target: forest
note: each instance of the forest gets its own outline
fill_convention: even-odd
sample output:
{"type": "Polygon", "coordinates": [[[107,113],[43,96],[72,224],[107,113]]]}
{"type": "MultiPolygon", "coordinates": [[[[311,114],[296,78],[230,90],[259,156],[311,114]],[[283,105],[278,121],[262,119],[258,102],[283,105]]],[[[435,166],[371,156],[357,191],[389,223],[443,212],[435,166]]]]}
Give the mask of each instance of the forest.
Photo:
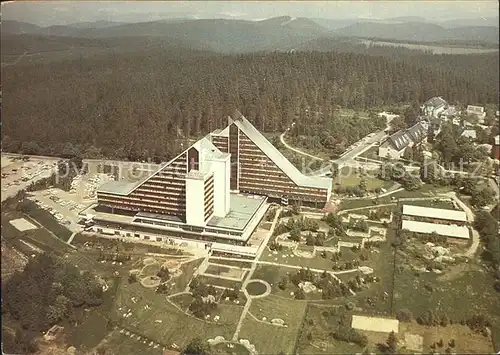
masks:
{"type": "Polygon", "coordinates": [[[54,60],[23,61],[2,68],[3,104],[3,132],[2,147],[3,151],[62,156],[101,157],[135,160],[168,160],[180,151],[180,141],[200,137],[217,128],[225,126],[227,115],[237,108],[263,132],[280,133],[296,120],[307,120],[309,135],[319,135],[335,110],[341,108],[374,111],[381,107],[424,101],[433,96],[442,96],[451,103],[484,105],[498,101],[498,55],[436,55],[418,54],[400,49],[384,49],[385,56],[376,54],[332,52],[261,53],[229,55],[164,46],[149,48],[135,52],[125,51],[54,60]],[[306,109],[313,112],[322,111],[321,115],[303,116],[306,109]]]}
{"type": "Polygon", "coordinates": [[[39,336],[40,332],[45,332],[54,324],[64,321],[73,323],[79,319],[79,310],[86,308],[100,305],[102,301],[102,287],[91,273],[87,272],[81,273],[78,268],[53,255],[42,254],[30,260],[23,271],[14,273],[4,286],[2,292],[2,314],[7,313],[10,318],[16,321],[19,325],[14,334],[4,333],[2,337],[5,343],[5,349],[12,353],[30,353],[36,351],[35,337],[39,336]]]}

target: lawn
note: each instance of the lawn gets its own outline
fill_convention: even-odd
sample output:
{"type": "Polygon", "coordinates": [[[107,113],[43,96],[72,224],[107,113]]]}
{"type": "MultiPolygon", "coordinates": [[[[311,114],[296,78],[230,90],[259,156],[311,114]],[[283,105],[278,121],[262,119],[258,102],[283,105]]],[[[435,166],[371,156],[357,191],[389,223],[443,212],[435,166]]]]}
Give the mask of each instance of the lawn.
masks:
{"type": "Polygon", "coordinates": [[[184,293],[186,294],[181,294],[171,297],[170,300],[180,307],[182,310],[186,311],[194,299],[192,295],[188,293],[184,293]]]}
{"type": "Polygon", "coordinates": [[[201,275],[197,277],[199,278],[198,279],[206,284],[211,285],[223,287],[227,288],[231,288],[240,289],[242,285],[242,283],[237,281],[228,280],[215,277],[211,277],[206,275],[201,275]]]}
{"type": "Polygon", "coordinates": [[[214,275],[222,275],[220,274],[228,273],[231,269],[231,268],[226,266],[222,266],[211,264],[207,267],[206,272],[206,273],[214,275]]]}
{"type": "Polygon", "coordinates": [[[434,208],[447,209],[454,210],[453,202],[449,201],[445,201],[436,199],[437,200],[433,200],[429,199],[431,200],[423,200],[409,201],[405,201],[404,204],[417,206],[434,208]]]}
{"type": "Polygon", "coordinates": [[[256,320],[248,313],[239,334],[239,339],[248,339],[250,343],[255,345],[257,351],[261,354],[277,354],[282,351],[286,354],[290,354],[295,353],[295,349],[301,326],[305,313],[307,302],[287,299],[272,295],[270,296],[253,300],[249,310],[250,313],[258,319],[266,317],[268,322],[275,318],[282,319],[288,327],[276,326],[256,320]]]}
{"type": "MultiPolygon", "coordinates": [[[[354,209],[359,208],[375,208],[377,207],[376,200],[374,199],[343,199],[340,204],[339,207],[340,210],[354,209]]],[[[379,198],[378,203],[380,205],[391,203],[391,201],[390,197],[381,197],[383,198],[379,198]]]]}
{"type": "Polygon", "coordinates": [[[364,160],[362,158],[366,157],[367,158],[380,161],[382,161],[384,160],[380,157],[378,155],[379,146],[375,146],[377,145],[370,147],[370,148],[361,154],[359,155],[360,159],[360,160],[364,160]]]}
{"type": "Polygon", "coordinates": [[[386,181],[376,178],[376,174],[373,172],[371,172],[364,177],[360,175],[358,169],[353,168],[349,167],[342,167],[337,176],[333,180],[334,190],[336,186],[351,187],[358,186],[363,178],[365,180],[367,189],[369,190],[377,188],[383,188],[387,189],[394,184],[392,181],[386,181]]]}
{"type": "Polygon", "coordinates": [[[228,348],[229,343],[220,343],[216,345],[211,347],[211,351],[212,350],[214,355],[250,355],[249,351],[242,345],[237,343],[232,343],[233,347],[232,348],[228,348]]]}
{"type": "Polygon", "coordinates": [[[135,355],[139,354],[144,355],[162,355],[164,352],[161,347],[157,348],[149,347],[148,344],[144,344],[139,340],[130,338],[130,336],[126,336],[125,334],[121,334],[117,329],[107,336],[105,340],[99,348],[102,347],[108,349],[112,354],[129,355],[135,355]]]}
{"type": "Polygon", "coordinates": [[[429,197],[449,192],[454,190],[450,187],[445,186],[443,187],[439,186],[439,187],[429,184],[424,184],[419,190],[413,191],[401,190],[403,191],[396,192],[390,195],[390,199],[407,198],[414,198],[429,197]]]}
{"type": "Polygon", "coordinates": [[[102,341],[109,331],[107,324],[108,322],[106,318],[98,312],[94,310],[92,310],[82,323],[70,333],[69,340],[72,345],[81,350],[85,350],[87,351],[96,346],[102,341]]]}
{"type": "Polygon", "coordinates": [[[219,324],[209,322],[187,315],[176,308],[166,300],[165,296],[144,288],[138,283],[129,284],[124,281],[119,289],[115,306],[116,310],[115,316],[123,326],[133,329],[142,336],[156,341],[161,344],[170,345],[175,342],[181,349],[195,337],[199,337],[204,341],[219,335],[227,339],[231,339],[240,316],[242,307],[222,304],[212,313],[221,317],[219,324]],[[132,315],[128,318],[122,317],[118,307],[132,310],[132,315]],[[132,302],[131,297],[138,299],[136,303],[132,302]],[[151,309],[144,309],[147,304],[151,309]],[[161,324],[155,321],[162,321],[161,324]]]}
{"type": "Polygon", "coordinates": [[[293,273],[299,271],[296,269],[294,269],[269,265],[258,265],[252,276],[252,279],[260,279],[268,282],[272,287],[272,294],[276,294],[286,298],[290,298],[290,292],[296,291],[296,287],[291,283],[289,282],[285,290],[281,290],[278,286],[278,282],[285,277],[288,277],[288,274],[293,273]]]}
{"type": "Polygon", "coordinates": [[[27,216],[28,215],[53,233],[59,238],[65,242],[69,239],[72,234],[70,230],[61,224],[47,211],[37,206],[34,202],[30,201],[30,207],[27,212],[27,216]]]}
{"type": "MultiPolygon", "coordinates": [[[[260,260],[265,261],[275,262],[286,265],[301,266],[307,268],[327,270],[331,270],[333,263],[329,258],[321,258],[320,253],[316,253],[316,256],[312,258],[309,258],[297,256],[288,248],[284,248],[282,251],[278,251],[277,254],[267,250],[262,255],[260,260]]],[[[294,271],[290,267],[289,271],[294,271]]]]}
{"type": "Polygon", "coordinates": [[[482,314],[490,318],[492,325],[492,333],[498,352],[500,345],[500,302],[500,298],[493,288],[494,278],[478,266],[469,265],[469,269],[452,279],[446,273],[441,276],[433,273],[424,273],[415,277],[415,273],[406,269],[396,273],[395,282],[394,310],[407,309],[416,317],[427,310],[436,310],[445,314],[455,322],[476,314],[482,314]],[[433,291],[429,291],[423,286],[432,287],[433,291]]]}
{"type": "Polygon", "coordinates": [[[243,268],[250,269],[252,265],[252,262],[241,261],[235,260],[228,260],[215,258],[211,258],[207,261],[210,263],[222,265],[233,266],[243,268]]]}
{"type": "Polygon", "coordinates": [[[343,307],[308,304],[306,313],[297,348],[297,352],[301,354],[316,354],[320,353],[327,354],[353,354],[362,352],[363,348],[358,345],[336,340],[331,336],[331,332],[336,330],[338,323],[342,321],[350,325],[350,314],[343,307]]]}
{"type": "Polygon", "coordinates": [[[175,284],[171,290],[171,294],[178,293],[184,291],[189,284],[192,278],[195,271],[203,261],[203,257],[189,262],[183,263],[180,268],[182,272],[179,276],[175,278],[175,284]]]}

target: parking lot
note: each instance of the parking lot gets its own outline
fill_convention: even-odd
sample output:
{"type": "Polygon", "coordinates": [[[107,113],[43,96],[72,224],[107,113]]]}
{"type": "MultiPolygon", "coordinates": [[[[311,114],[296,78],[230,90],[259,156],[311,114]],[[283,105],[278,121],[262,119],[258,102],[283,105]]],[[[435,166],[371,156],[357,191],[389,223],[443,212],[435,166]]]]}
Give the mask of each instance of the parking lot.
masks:
{"type": "Polygon", "coordinates": [[[2,155],[2,165],[1,172],[2,176],[1,185],[1,200],[3,201],[7,198],[15,195],[19,191],[24,189],[31,184],[31,183],[50,176],[56,167],[59,158],[46,158],[48,159],[31,158],[27,161],[25,161],[2,155]]]}

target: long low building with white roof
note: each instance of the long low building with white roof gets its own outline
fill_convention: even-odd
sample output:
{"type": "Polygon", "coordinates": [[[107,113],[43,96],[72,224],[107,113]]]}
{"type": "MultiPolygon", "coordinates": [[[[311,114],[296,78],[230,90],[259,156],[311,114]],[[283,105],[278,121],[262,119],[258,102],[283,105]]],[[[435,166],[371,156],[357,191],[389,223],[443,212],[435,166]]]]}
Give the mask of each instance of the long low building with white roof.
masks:
{"type": "Polygon", "coordinates": [[[409,219],[416,220],[422,222],[429,222],[442,224],[445,223],[449,224],[450,223],[461,225],[467,224],[467,216],[464,211],[447,209],[433,208],[419,206],[409,205],[403,205],[403,210],[402,212],[404,219],[409,219]]]}
{"type": "Polygon", "coordinates": [[[470,232],[468,227],[464,226],[452,225],[441,224],[406,220],[402,220],[401,230],[407,230],[414,233],[429,234],[435,233],[441,236],[444,236],[448,238],[453,238],[449,241],[458,240],[465,241],[469,240],[470,236],[470,232]]]}

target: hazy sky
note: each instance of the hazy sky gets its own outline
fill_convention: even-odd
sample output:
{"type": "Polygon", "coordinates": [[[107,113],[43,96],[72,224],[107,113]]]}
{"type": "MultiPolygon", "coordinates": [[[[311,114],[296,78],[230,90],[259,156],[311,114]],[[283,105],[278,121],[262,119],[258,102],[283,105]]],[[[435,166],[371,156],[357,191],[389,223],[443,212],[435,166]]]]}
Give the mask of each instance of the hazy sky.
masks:
{"type": "Polygon", "coordinates": [[[260,19],[284,15],[299,17],[346,18],[357,18],[361,17],[378,19],[383,18],[405,16],[418,16],[434,20],[440,19],[444,20],[455,19],[485,17],[498,17],[499,1],[477,1],[473,0],[465,1],[452,0],[444,1],[376,1],[369,1],[236,1],[180,1],[160,2],[138,1],[121,2],[117,1],[109,2],[75,2],[56,1],[31,2],[27,1],[2,3],[2,19],[7,20],[13,20],[24,21],[44,26],[55,24],[65,24],[78,22],[102,20],[132,22],[154,20],[165,18],[192,15],[202,18],[223,18],[260,19]]]}

